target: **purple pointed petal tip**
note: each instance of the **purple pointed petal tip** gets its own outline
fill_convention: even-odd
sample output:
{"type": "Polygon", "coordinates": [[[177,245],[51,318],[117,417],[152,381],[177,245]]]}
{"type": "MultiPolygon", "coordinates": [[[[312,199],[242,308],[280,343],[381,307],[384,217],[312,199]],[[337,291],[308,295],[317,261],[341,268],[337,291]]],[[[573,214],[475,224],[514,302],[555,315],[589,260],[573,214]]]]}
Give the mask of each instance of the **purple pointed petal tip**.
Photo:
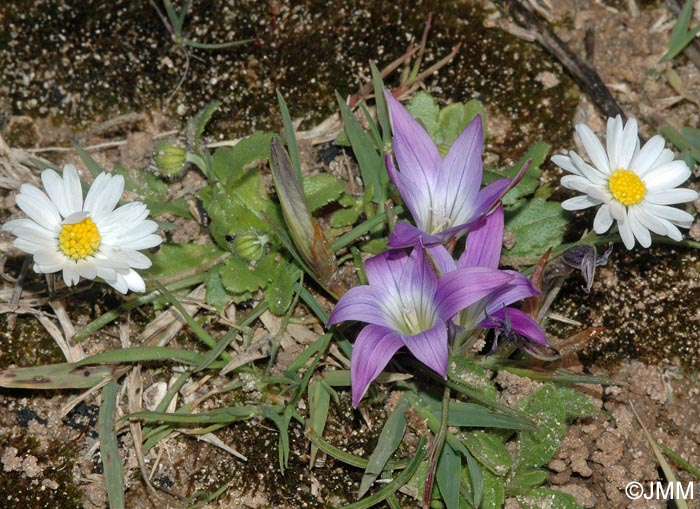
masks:
{"type": "Polygon", "coordinates": [[[354,344],[351,363],[352,405],[356,408],[373,380],[382,372],[392,357],[404,345],[399,334],[389,329],[373,325],[367,325],[359,334],[354,344]]]}

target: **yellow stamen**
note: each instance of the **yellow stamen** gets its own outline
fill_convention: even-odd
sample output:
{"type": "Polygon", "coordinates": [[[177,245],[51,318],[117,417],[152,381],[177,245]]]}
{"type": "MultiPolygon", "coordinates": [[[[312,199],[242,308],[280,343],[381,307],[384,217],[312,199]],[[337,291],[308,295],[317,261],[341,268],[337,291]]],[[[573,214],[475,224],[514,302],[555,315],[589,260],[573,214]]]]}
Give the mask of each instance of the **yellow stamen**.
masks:
{"type": "Polygon", "coordinates": [[[608,184],[610,191],[615,199],[626,206],[634,205],[640,202],[644,199],[646,192],[646,186],[639,176],[634,171],[623,169],[618,169],[612,173],[609,179],[608,184]]]}
{"type": "Polygon", "coordinates": [[[101,239],[99,232],[95,224],[89,216],[81,221],[73,224],[66,224],[62,226],[61,232],[59,238],[59,247],[64,254],[75,261],[86,258],[94,254],[100,245],[101,239]]]}

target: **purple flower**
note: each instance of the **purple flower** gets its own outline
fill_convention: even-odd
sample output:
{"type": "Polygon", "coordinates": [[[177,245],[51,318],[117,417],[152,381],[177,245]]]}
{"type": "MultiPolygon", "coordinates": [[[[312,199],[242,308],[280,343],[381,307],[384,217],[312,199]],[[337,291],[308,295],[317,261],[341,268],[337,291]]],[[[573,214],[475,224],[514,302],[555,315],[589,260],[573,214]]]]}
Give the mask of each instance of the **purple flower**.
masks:
{"type": "Polygon", "coordinates": [[[486,215],[518,179],[499,179],[481,190],[483,167],[482,157],[483,135],[480,115],[474,118],[453,144],[444,159],[426,131],[386,89],[385,93],[392,124],[394,153],[400,172],[398,171],[390,154],[386,157],[387,171],[415,221],[416,227],[404,222],[398,224],[393,232],[389,243],[389,247],[406,247],[416,245],[419,240],[425,245],[441,243],[462,235],[486,215]]]}
{"type": "Polygon", "coordinates": [[[357,406],[368,386],[380,373],[398,349],[404,346],[421,362],[444,377],[447,371],[448,357],[448,321],[461,310],[489,294],[512,279],[512,275],[491,268],[473,267],[456,270],[438,278],[426,258],[422,247],[418,247],[409,255],[402,250],[385,252],[366,261],[365,268],[369,284],[352,288],[340,298],[328,321],[328,326],[352,319],[368,323],[359,334],[354,345],[351,367],[353,406],[357,406]]]}
{"type": "MultiPolygon", "coordinates": [[[[526,351],[537,348],[546,350],[550,348],[545,335],[538,323],[521,310],[507,306],[523,299],[539,294],[539,290],[523,275],[515,271],[501,269],[500,273],[507,274],[511,277],[509,282],[499,287],[461,312],[459,318],[454,320],[458,326],[468,330],[479,328],[491,328],[506,329],[526,338],[526,342],[535,343],[541,346],[526,351]]],[[[456,271],[471,268],[484,267],[496,270],[499,264],[504,226],[503,207],[499,206],[494,212],[482,219],[475,229],[470,232],[466,240],[466,249],[456,264],[445,248],[441,245],[429,246],[429,253],[443,274],[452,274],[456,271]]]]}

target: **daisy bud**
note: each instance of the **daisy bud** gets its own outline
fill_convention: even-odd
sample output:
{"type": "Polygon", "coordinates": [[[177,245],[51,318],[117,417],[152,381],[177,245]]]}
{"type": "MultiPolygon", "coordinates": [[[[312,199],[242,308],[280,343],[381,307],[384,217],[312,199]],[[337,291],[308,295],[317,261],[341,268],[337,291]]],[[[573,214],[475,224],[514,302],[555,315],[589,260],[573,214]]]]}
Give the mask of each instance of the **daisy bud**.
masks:
{"type": "Polygon", "coordinates": [[[153,153],[153,160],[155,169],[158,174],[171,178],[176,178],[182,176],[186,163],[186,152],[185,148],[176,145],[169,141],[163,141],[157,145],[153,153]]]}

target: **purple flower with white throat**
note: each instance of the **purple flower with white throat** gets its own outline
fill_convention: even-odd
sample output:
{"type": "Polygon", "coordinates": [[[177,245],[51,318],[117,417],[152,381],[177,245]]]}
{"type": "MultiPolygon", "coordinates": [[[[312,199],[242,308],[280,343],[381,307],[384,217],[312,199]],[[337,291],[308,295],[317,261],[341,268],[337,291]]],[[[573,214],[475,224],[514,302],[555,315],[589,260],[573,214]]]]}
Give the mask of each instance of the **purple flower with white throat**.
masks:
{"type": "Polygon", "coordinates": [[[366,322],[355,343],[351,363],[351,371],[353,406],[357,406],[370,383],[380,374],[397,350],[404,346],[421,362],[442,376],[446,376],[448,360],[448,321],[460,311],[510,281],[512,275],[490,268],[472,267],[457,270],[438,278],[425,256],[422,247],[418,247],[409,255],[402,250],[385,252],[366,261],[365,268],[369,284],[352,288],[340,298],[328,321],[328,326],[350,320],[366,322]]]}
{"type": "Polygon", "coordinates": [[[427,132],[391,94],[385,90],[392,126],[394,155],[398,164],[399,172],[390,153],[386,158],[387,171],[417,225],[401,222],[394,229],[389,243],[390,247],[404,247],[416,245],[419,241],[426,245],[441,243],[462,235],[493,209],[495,205],[518,179],[500,179],[481,189],[483,170],[482,154],[483,144],[483,133],[481,117],[477,114],[452,145],[444,158],[440,154],[437,147],[427,132]]]}
{"type": "Polygon", "coordinates": [[[520,343],[533,346],[524,350],[529,352],[537,350],[542,351],[553,350],[549,345],[545,335],[538,323],[530,316],[517,308],[509,307],[513,303],[539,294],[539,290],[534,286],[530,280],[518,272],[509,270],[497,270],[501,252],[504,227],[504,218],[503,209],[500,205],[493,213],[485,217],[467,236],[465,250],[456,264],[443,245],[435,245],[428,248],[430,255],[443,274],[452,274],[456,271],[479,267],[491,269],[511,277],[509,281],[463,310],[453,321],[459,326],[467,330],[486,328],[508,329],[504,332],[515,333],[525,339],[520,343]]]}

